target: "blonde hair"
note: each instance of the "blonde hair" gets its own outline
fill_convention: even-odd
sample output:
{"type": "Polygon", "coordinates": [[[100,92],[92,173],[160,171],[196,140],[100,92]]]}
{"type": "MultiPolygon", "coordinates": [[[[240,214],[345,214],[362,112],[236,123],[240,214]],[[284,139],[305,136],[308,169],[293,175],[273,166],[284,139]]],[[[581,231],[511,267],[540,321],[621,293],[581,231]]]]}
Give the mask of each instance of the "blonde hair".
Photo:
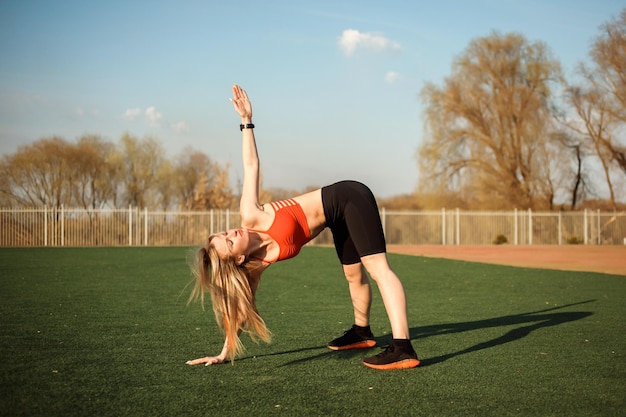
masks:
{"type": "Polygon", "coordinates": [[[228,350],[227,355],[232,362],[238,354],[243,353],[244,349],[238,334],[239,330],[246,331],[255,342],[258,338],[268,343],[271,339],[271,335],[257,309],[255,301],[255,295],[260,279],[260,269],[256,261],[248,260],[239,266],[233,258],[221,259],[211,242],[214,236],[210,236],[205,247],[198,248],[195,261],[192,267],[196,280],[189,301],[199,299],[203,307],[206,291],[210,294],[213,309],[218,326],[225,335],[228,350]]]}

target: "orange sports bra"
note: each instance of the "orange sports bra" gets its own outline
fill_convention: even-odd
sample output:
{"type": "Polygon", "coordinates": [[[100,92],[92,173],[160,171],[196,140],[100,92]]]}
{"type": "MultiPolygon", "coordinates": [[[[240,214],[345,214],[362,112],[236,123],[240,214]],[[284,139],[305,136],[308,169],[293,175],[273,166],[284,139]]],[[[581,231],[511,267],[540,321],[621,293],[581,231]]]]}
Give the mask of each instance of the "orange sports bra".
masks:
{"type": "Polygon", "coordinates": [[[279,254],[276,260],[270,261],[263,259],[260,260],[265,263],[272,263],[292,258],[298,254],[302,246],[310,241],[311,235],[305,214],[300,205],[294,199],[288,199],[269,203],[275,211],[275,218],[270,228],[266,231],[252,230],[258,232],[267,233],[275,240],[279,247],[279,254]]]}

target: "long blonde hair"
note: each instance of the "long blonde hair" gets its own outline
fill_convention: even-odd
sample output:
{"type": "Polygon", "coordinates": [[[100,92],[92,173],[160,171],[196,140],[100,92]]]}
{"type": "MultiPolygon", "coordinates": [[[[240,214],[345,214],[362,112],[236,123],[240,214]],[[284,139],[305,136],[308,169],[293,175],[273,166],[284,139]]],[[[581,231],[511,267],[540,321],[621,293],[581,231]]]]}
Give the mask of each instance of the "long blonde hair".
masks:
{"type": "Polygon", "coordinates": [[[203,307],[206,291],[210,294],[213,309],[218,326],[225,335],[228,350],[227,354],[232,363],[236,355],[243,353],[244,349],[238,334],[239,330],[247,331],[253,340],[260,339],[268,343],[271,341],[271,335],[264,321],[256,308],[255,295],[261,276],[258,261],[247,260],[239,266],[233,258],[221,259],[216,250],[211,244],[212,236],[208,240],[206,245],[198,249],[195,261],[192,267],[196,280],[189,301],[199,299],[203,307]]]}

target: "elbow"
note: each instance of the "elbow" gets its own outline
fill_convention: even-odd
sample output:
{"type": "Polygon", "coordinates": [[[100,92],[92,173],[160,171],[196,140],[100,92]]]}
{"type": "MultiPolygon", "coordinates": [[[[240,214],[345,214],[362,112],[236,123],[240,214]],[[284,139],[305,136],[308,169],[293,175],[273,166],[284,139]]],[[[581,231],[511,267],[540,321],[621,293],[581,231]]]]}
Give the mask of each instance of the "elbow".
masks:
{"type": "Polygon", "coordinates": [[[248,161],[243,164],[244,171],[254,172],[258,172],[259,170],[259,165],[258,161],[248,161]]]}

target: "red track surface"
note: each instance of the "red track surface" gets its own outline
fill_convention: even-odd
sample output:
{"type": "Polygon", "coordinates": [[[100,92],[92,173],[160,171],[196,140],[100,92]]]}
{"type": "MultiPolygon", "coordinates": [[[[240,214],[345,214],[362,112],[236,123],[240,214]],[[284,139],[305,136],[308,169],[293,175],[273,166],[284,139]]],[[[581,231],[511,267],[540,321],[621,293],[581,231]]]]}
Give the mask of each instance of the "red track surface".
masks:
{"type": "Polygon", "coordinates": [[[401,245],[388,245],[389,253],[395,253],[487,263],[525,267],[577,271],[598,272],[626,276],[626,246],[591,246],[575,245],[527,246],[493,245],[484,246],[420,245],[415,246],[401,245]]]}

